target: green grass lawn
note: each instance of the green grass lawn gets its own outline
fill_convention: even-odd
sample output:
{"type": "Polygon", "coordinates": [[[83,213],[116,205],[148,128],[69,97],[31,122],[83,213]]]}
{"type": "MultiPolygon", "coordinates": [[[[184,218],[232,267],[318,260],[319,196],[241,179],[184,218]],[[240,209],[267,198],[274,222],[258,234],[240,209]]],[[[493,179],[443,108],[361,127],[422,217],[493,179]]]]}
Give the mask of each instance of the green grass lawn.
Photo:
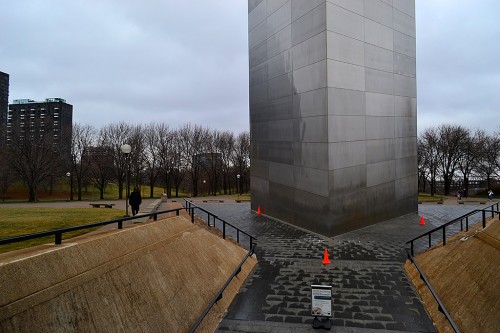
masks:
{"type": "MultiPolygon", "coordinates": [[[[47,187],[43,186],[39,189],[38,196],[38,201],[68,200],[70,195],[67,180],[63,179],[53,183],[52,193],[49,193],[47,187]]],[[[10,185],[7,192],[6,197],[0,196],[0,203],[5,202],[25,202],[28,198],[28,188],[21,182],[17,182],[10,185]]],[[[98,200],[100,196],[99,190],[93,186],[90,185],[82,188],[82,200],[98,200]]],[[[118,186],[114,183],[109,183],[104,192],[104,200],[118,199],[118,186]]],[[[140,186],[141,194],[143,198],[149,198],[150,192],[150,187],[145,185],[140,186]]],[[[154,187],[153,194],[153,198],[159,198],[163,194],[164,189],[160,187],[154,187]]],[[[76,201],[78,197],[76,185],[75,187],[73,197],[76,201]]],[[[180,196],[186,196],[186,193],[179,193],[180,196]]],[[[123,197],[125,197],[125,187],[123,190],[123,197]]],[[[131,192],[133,189],[133,185],[131,185],[131,192]]],[[[176,195],[173,190],[173,195],[176,195]]]]}
{"type": "MultiPolygon", "coordinates": [[[[52,230],[114,219],[124,216],[124,211],[112,209],[66,208],[0,208],[0,239],[14,237],[34,233],[52,230]]],[[[0,245],[0,253],[42,244],[54,242],[54,236],[42,238],[4,245],[0,245]]],[[[86,233],[94,229],[86,229],[63,234],[63,239],[74,237],[86,233]]]]}

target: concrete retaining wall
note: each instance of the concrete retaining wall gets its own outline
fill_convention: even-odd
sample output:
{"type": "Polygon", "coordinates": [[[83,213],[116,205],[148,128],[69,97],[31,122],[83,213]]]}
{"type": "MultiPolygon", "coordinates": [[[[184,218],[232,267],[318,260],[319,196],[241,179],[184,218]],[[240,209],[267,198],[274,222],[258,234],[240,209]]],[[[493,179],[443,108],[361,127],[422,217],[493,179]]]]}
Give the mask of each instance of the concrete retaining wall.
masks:
{"type": "MultiPolygon", "coordinates": [[[[245,250],[212,234],[182,217],[175,217],[164,220],[97,236],[80,242],[55,246],[41,253],[14,260],[7,260],[5,255],[0,256],[0,331],[7,332],[184,332],[193,324],[245,255],[245,250]]],[[[246,264],[236,281],[240,286],[255,264],[254,258],[246,264]]],[[[235,293],[240,287],[231,286],[235,293]]]]}

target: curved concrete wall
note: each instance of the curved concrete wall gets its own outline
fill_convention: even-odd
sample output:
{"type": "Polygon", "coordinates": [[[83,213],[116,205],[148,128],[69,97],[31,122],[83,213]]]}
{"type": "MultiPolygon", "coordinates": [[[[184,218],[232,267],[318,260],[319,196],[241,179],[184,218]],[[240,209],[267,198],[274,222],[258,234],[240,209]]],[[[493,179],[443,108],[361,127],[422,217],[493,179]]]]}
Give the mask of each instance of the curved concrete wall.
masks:
{"type": "MultiPolygon", "coordinates": [[[[70,243],[57,246],[38,254],[15,260],[8,260],[8,255],[0,255],[0,332],[32,332],[35,328],[39,332],[184,332],[193,324],[245,255],[245,250],[212,234],[182,217],[175,217],[155,223],[151,223],[91,238],[79,243],[70,243]]],[[[255,263],[253,258],[244,267],[238,278],[240,285],[255,263]]]]}

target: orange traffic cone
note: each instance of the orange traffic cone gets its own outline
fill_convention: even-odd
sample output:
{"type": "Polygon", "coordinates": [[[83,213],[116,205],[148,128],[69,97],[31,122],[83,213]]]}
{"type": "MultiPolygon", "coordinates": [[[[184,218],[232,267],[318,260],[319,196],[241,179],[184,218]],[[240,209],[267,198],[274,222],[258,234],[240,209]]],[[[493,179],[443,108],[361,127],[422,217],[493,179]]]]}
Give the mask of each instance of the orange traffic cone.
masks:
{"type": "Polygon", "coordinates": [[[420,221],[420,225],[425,225],[425,222],[424,215],[422,215],[420,221]]]}
{"type": "Polygon", "coordinates": [[[328,252],[327,248],[325,248],[323,258],[322,264],[325,265],[331,264],[330,260],[329,259],[328,252]]]}
{"type": "Polygon", "coordinates": [[[259,215],[261,215],[261,211],[260,206],[258,206],[257,213],[259,215]]]}

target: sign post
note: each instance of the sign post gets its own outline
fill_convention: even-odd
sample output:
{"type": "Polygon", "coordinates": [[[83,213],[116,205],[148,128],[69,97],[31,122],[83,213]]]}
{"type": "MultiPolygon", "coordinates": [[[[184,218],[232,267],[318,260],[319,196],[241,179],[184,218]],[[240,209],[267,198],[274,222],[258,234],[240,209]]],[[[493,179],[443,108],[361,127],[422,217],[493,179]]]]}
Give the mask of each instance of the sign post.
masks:
{"type": "Polygon", "coordinates": [[[313,328],[323,328],[329,330],[331,329],[332,306],[332,286],[320,285],[311,285],[311,315],[314,316],[313,324],[313,328]]]}

